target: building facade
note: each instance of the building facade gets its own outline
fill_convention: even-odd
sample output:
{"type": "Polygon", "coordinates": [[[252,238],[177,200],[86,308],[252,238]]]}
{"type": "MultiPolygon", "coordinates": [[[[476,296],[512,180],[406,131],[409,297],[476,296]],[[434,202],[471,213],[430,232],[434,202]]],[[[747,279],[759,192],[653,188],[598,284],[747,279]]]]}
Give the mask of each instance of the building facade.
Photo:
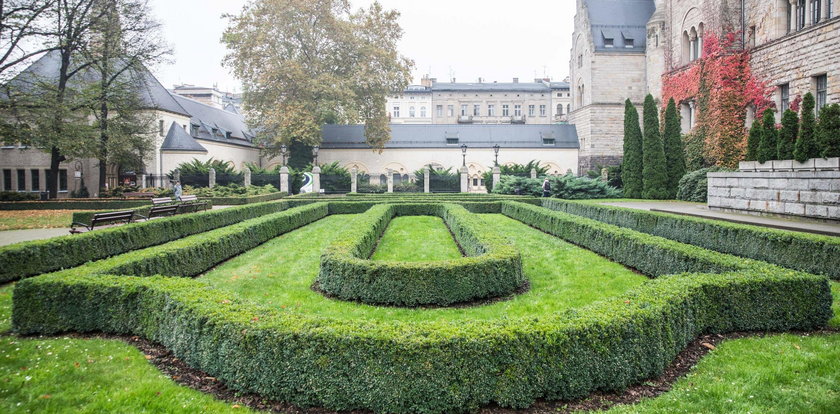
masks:
{"type": "MultiPolygon", "coordinates": [[[[663,78],[686,69],[703,57],[704,37],[711,33],[721,36],[733,34],[737,37],[736,47],[749,50],[751,70],[754,76],[772,88],[777,117],[799,97],[812,91],[819,106],[840,101],[840,19],[836,0],[578,0],[570,63],[572,106],[570,122],[576,125],[581,143],[580,172],[599,166],[619,163],[623,150],[623,103],[627,98],[639,107],[647,93],[661,100],[663,78]]],[[[690,132],[696,119],[693,99],[680,102],[683,132],[690,132]]],[[[745,108],[747,123],[751,123],[754,115],[749,108],[745,108]]]]}
{"type": "Polygon", "coordinates": [[[533,82],[520,82],[517,77],[508,83],[491,82],[461,83],[454,82],[440,83],[435,79],[424,77],[421,85],[411,85],[401,94],[388,97],[386,105],[392,124],[537,124],[542,125],[568,122],[568,114],[571,109],[571,95],[568,82],[552,82],[547,79],[538,79],[533,82]]]}

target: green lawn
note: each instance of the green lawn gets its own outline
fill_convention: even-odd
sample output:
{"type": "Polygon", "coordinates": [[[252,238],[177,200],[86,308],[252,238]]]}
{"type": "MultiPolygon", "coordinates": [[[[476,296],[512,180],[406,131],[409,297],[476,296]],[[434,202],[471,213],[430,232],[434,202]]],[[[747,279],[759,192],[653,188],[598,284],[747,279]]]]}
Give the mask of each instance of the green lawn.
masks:
{"type": "Polygon", "coordinates": [[[8,230],[29,229],[56,228],[70,227],[73,213],[79,210],[10,210],[8,211],[0,211],[0,231],[8,230]]]}
{"type": "Polygon", "coordinates": [[[832,308],[834,312],[834,316],[829,322],[829,326],[833,328],[840,329],[840,282],[833,281],[829,283],[831,283],[831,287],[833,299],[832,308]]]}
{"type": "Polygon", "coordinates": [[[449,230],[441,218],[430,216],[408,216],[404,217],[396,217],[390,222],[377,247],[371,259],[381,261],[427,262],[432,261],[442,261],[460,258],[462,255],[449,230]]]}
{"type": "MultiPolygon", "coordinates": [[[[479,307],[422,310],[378,307],[327,299],[310,289],[318,273],[320,254],[324,246],[331,241],[344,222],[355,216],[329,216],[310,225],[277,238],[210,271],[201,279],[220,289],[227,290],[258,303],[298,312],[343,319],[359,318],[414,321],[449,319],[490,319],[544,314],[582,306],[604,298],[618,295],[645,282],[646,278],[618,264],[501,215],[481,215],[487,224],[506,236],[522,251],[524,271],[531,283],[531,290],[510,300],[479,307]]],[[[421,233],[414,242],[417,246],[426,242],[421,233]]]]}

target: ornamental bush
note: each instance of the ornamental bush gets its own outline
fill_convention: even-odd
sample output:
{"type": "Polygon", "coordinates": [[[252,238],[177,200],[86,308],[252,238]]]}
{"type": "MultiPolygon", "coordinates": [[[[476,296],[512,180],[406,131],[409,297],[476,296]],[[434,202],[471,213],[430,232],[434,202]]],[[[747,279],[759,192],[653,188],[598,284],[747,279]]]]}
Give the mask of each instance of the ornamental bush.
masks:
{"type": "Polygon", "coordinates": [[[783,160],[792,160],[794,157],[794,150],[799,130],[799,120],[796,112],[789,109],[784,112],[782,120],[782,129],[779,131],[777,147],[777,157],[774,159],[783,160]]]}
{"type": "Polygon", "coordinates": [[[624,142],[624,147],[621,178],[624,186],[624,196],[628,198],[641,198],[643,190],[643,142],[642,133],[639,122],[638,112],[635,107],[628,98],[625,103],[624,142]]]}
{"type": "Polygon", "coordinates": [[[758,150],[761,140],[763,130],[762,123],[761,119],[756,119],[754,120],[752,125],[749,131],[747,147],[747,152],[745,157],[745,161],[757,161],[758,157],[758,150]]]}
{"type": "Polygon", "coordinates": [[[776,128],[774,112],[770,109],[767,109],[763,115],[761,140],[757,152],[757,161],[761,163],[776,159],[778,148],[778,131],[776,128]]]}
{"type": "Polygon", "coordinates": [[[539,179],[533,179],[526,177],[507,175],[501,175],[499,184],[493,188],[492,194],[522,195],[538,197],[542,195],[542,187],[543,181],[539,179]]]}
{"type": "Polygon", "coordinates": [[[551,196],[564,199],[592,199],[617,198],[621,196],[622,192],[599,179],[593,179],[585,177],[577,177],[571,174],[567,174],[559,177],[549,177],[551,189],[551,196]]]}
{"type": "Polygon", "coordinates": [[[821,148],[821,154],[823,158],[840,157],[840,104],[825,105],[820,112],[820,118],[817,128],[819,145],[821,148]]]}
{"type": "Polygon", "coordinates": [[[643,183],[642,198],[649,199],[665,199],[669,198],[668,182],[668,176],[665,156],[659,122],[659,113],[652,95],[648,95],[645,100],[643,113],[644,121],[643,152],[643,166],[642,179],[643,183]]]}
{"type": "Polygon", "coordinates": [[[704,203],[708,201],[708,183],[707,174],[711,172],[732,171],[728,169],[719,167],[710,167],[690,172],[683,176],[679,182],[676,197],[678,200],[694,202],[702,202],[704,203]]]}
{"type": "Polygon", "coordinates": [[[685,150],[683,146],[681,134],[680,116],[677,112],[676,105],[673,98],[669,100],[665,114],[665,124],[663,134],[664,148],[668,181],[669,198],[674,198],[677,194],[679,182],[686,172],[685,150]]]}
{"type": "Polygon", "coordinates": [[[816,131],[815,108],[815,100],[812,92],[807,92],[804,97],[802,104],[801,123],[799,132],[794,151],[794,158],[800,162],[804,162],[809,159],[820,157],[821,152],[817,143],[816,131]]]}

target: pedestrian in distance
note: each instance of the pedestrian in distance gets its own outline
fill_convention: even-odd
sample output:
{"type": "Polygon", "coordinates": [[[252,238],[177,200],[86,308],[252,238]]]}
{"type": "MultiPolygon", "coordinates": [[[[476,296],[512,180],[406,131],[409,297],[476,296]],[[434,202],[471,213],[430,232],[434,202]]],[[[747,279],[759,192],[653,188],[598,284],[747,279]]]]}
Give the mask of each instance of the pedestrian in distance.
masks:
{"type": "Polygon", "coordinates": [[[543,197],[550,197],[550,189],[551,191],[550,184],[548,178],[546,178],[543,183],[542,187],[543,191],[543,197]]]}

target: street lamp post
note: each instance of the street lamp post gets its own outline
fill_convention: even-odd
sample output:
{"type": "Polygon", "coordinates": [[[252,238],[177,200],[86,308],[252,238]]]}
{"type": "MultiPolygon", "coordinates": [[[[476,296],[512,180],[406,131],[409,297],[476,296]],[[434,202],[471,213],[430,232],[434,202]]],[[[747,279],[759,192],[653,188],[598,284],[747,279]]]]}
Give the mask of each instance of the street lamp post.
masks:
{"type": "Polygon", "coordinates": [[[317,167],[318,161],[318,155],[320,148],[319,146],[314,146],[312,151],[314,159],[314,165],[316,165],[317,167]]]}
{"type": "Polygon", "coordinates": [[[464,166],[466,165],[465,161],[467,149],[468,148],[466,144],[464,144],[461,146],[463,161],[462,166],[464,166]]]}
{"type": "Polygon", "coordinates": [[[498,157],[500,149],[500,146],[497,144],[493,146],[493,148],[495,156],[495,166],[498,166],[498,157]]]}
{"type": "Polygon", "coordinates": [[[286,160],[288,147],[284,144],[282,144],[280,149],[281,151],[282,161],[282,165],[285,166],[286,164],[286,160]]]}

